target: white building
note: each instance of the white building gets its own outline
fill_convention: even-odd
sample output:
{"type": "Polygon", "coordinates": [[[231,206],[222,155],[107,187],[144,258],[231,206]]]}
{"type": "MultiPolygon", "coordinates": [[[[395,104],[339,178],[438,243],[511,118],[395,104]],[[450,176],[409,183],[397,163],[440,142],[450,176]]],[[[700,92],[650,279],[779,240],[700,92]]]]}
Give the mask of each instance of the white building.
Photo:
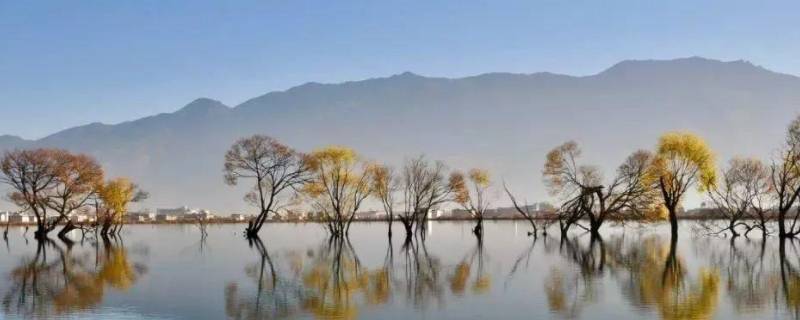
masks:
{"type": "Polygon", "coordinates": [[[77,224],[83,223],[90,222],[92,221],[94,217],[91,217],[85,214],[79,213],[73,213],[69,215],[69,219],[72,223],[77,224]]]}
{"type": "Polygon", "coordinates": [[[231,220],[236,221],[246,221],[247,219],[247,217],[245,215],[241,214],[231,214],[230,217],[231,220]]]}
{"type": "Polygon", "coordinates": [[[199,210],[192,210],[188,213],[183,216],[184,221],[185,220],[211,220],[215,219],[216,216],[210,211],[208,210],[203,209],[199,210]]]}
{"type": "Polygon", "coordinates": [[[156,211],[157,216],[160,215],[165,215],[180,217],[184,216],[192,212],[191,211],[187,206],[182,206],[184,207],[174,208],[161,208],[156,211]]]}
{"type": "Polygon", "coordinates": [[[132,212],[128,212],[127,217],[128,221],[133,222],[151,222],[156,220],[156,214],[152,213],[151,211],[145,210],[146,211],[132,212]]]}
{"type": "Polygon", "coordinates": [[[445,213],[445,211],[441,209],[436,208],[432,208],[428,210],[428,214],[427,215],[428,219],[435,219],[439,218],[444,217],[445,213]]]}
{"type": "Polygon", "coordinates": [[[11,214],[12,213],[3,211],[4,212],[0,212],[0,223],[7,223],[10,217],[11,214]]]}
{"type": "Polygon", "coordinates": [[[10,223],[21,224],[25,224],[33,222],[34,219],[29,215],[24,213],[14,213],[9,216],[9,221],[10,223]]]}

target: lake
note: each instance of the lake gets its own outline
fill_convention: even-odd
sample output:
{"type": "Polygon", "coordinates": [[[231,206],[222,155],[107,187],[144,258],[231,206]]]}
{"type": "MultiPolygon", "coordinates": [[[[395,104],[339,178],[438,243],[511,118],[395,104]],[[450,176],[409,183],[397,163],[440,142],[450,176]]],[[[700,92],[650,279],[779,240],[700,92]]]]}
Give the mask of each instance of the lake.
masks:
{"type": "Polygon", "coordinates": [[[243,225],[210,225],[204,241],[195,225],[126,225],[120,237],[103,241],[76,238],[71,246],[57,240],[39,245],[28,231],[26,242],[21,228],[12,228],[8,243],[0,243],[0,318],[11,319],[343,319],[698,319],[775,319],[800,317],[800,259],[795,242],[781,245],[776,238],[754,239],[698,236],[690,230],[693,222],[683,221],[678,242],[672,245],[667,224],[604,226],[602,241],[577,233],[562,242],[557,234],[535,239],[527,236],[527,221],[486,222],[484,239],[480,244],[471,233],[472,222],[432,222],[424,241],[405,242],[398,224],[392,244],[387,240],[384,223],[354,223],[348,241],[329,241],[321,224],[267,224],[261,232],[261,242],[247,242],[242,236],[243,225]]]}

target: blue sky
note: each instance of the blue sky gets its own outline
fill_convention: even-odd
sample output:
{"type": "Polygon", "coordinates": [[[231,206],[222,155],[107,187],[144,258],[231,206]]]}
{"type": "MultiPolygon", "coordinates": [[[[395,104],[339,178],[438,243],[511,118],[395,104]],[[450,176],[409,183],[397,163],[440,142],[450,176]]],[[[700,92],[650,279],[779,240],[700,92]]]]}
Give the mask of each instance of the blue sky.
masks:
{"type": "Polygon", "coordinates": [[[758,1],[606,1],[596,1],[122,1],[0,1],[0,134],[13,134],[28,138],[39,138],[62,129],[91,122],[116,123],[162,112],[172,112],[197,97],[211,97],[232,106],[269,91],[282,90],[310,81],[335,82],[383,76],[409,71],[425,75],[454,77],[499,71],[528,73],[546,71],[578,75],[594,74],[623,59],[664,59],[697,55],[724,60],[744,59],[776,71],[800,75],[800,1],[770,1],[768,5],[758,1]]]}

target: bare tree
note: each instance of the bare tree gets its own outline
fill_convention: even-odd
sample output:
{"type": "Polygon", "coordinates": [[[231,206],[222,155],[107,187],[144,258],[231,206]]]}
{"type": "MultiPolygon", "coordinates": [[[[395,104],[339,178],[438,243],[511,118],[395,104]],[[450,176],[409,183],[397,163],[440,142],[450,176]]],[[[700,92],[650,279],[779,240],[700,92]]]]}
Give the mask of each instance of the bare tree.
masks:
{"type": "Polygon", "coordinates": [[[733,158],[722,174],[720,183],[709,189],[708,194],[717,209],[726,219],[727,224],[721,229],[714,232],[728,232],[734,237],[739,236],[737,229],[744,229],[745,235],[755,228],[760,227],[766,229],[764,213],[760,196],[764,194],[768,186],[768,172],[765,165],[757,159],[733,158]],[[755,224],[748,221],[755,213],[760,218],[755,224]]]}
{"type": "Polygon", "coordinates": [[[402,222],[405,228],[407,237],[411,237],[415,229],[418,231],[423,230],[427,215],[430,209],[449,201],[452,191],[445,176],[445,167],[443,163],[439,162],[429,162],[423,155],[419,157],[407,160],[402,170],[401,185],[403,192],[404,211],[399,216],[400,221],[402,222]]]}
{"type": "Polygon", "coordinates": [[[8,196],[10,200],[20,207],[24,211],[33,213],[38,226],[34,236],[38,239],[45,239],[48,233],[56,227],[48,221],[48,208],[47,204],[51,193],[58,183],[57,172],[58,163],[53,155],[54,151],[47,149],[37,149],[35,150],[18,150],[10,152],[6,152],[0,164],[0,169],[3,173],[2,182],[9,185],[12,189],[8,196]]]}
{"type": "Polygon", "coordinates": [[[46,203],[48,207],[59,214],[57,218],[53,221],[53,224],[65,223],[64,227],[59,231],[58,235],[61,239],[69,232],[77,228],[75,227],[68,215],[87,205],[87,203],[91,196],[95,194],[99,185],[102,184],[104,174],[102,169],[95,159],[85,155],[77,155],[61,150],[57,150],[52,153],[58,163],[55,174],[57,183],[50,193],[46,203]]]}
{"type": "Polygon", "coordinates": [[[577,160],[581,152],[576,142],[570,141],[555,148],[548,153],[543,174],[547,186],[551,194],[566,199],[558,212],[563,237],[572,225],[578,225],[587,230],[577,222],[584,217],[589,220],[589,230],[594,238],[599,236],[599,229],[607,219],[641,218],[652,207],[656,195],[654,185],[656,176],[652,170],[653,157],[649,152],[640,150],[630,155],[617,170],[617,176],[606,185],[602,183],[603,178],[597,167],[577,164],[577,160]]]}
{"type": "Polygon", "coordinates": [[[259,209],[258,215],[249,221],[245,232],[247,237],[256,237],[270,213],[277,213],[276,209],[280,206],[281,195],[290,191],[297,191],[298,186],[308,181],[307,170],[304,156],[285,145],[270,137],[259,135],[255,135],[250,137],[241,139],[235,142],[225,155],[224,175],[226,183],[233,186],[238,184],[240,179],[253,179],[255,183],[251,191],[244,198],[259,209]]]}
{"type": "Polygon", "coordinates": [[[796,206],[800,192],[800,115],[789,124],[785,144],[773,159],[770,168],[770,182],[777,213],[779,234],[779,238],[793,238],[800,234],[800,225],[796,224],[800,216],[800,207],[796,206]],[[790,220],[791,224],[786,225],[790,220]]]}
{"type": "Polygon", "coordinates": [[[529,222],[533,230],[532,232],[528,232],[528,235],[536,237],[538,234],[538,228],[536,222],[535,222],[533,213],[531,212],[527,203],[523,207],[519,202],[513,194],[509,189],[505,181],[503,184],[504,190],[507,195],[512,203],[513,206],[518,213],[529,222]]]}

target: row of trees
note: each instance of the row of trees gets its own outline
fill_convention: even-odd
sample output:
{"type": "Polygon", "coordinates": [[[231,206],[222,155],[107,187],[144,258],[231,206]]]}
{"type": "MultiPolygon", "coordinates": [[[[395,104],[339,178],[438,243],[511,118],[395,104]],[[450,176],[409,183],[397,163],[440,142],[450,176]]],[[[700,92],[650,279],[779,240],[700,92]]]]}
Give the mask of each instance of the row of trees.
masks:
{"type": "Polygon", "coordinates": [[[77,228],[70,219],[70,214],[94,208],[97,218],[96,226],[103,235],[118,233],[122,225],[123,217],[127,211],[128,204],[146,198],[147,194],[126,178],[117,178],[106,181],[104,171],[94,158],[81,154],[75,154],[59,149],[34,149],[6,152],[0,161],[0,181],[11,187],[7,197],[23,211],[32,214],[37,226],[35,233],[36,239],[45,239],[58,225],[64,225],[58,233],[59,237],[63,237],[69,232],[77,228]]]}
{"type": "Polygon", "coordinates": [[[331,235],[335,237],[346,236],[353,220],[364,202],[371,198],[381,203],[388,216],[390,237],[392,225],[396,219],[402,223],[408,236],[423,229],[430,210],[447,202],[454,201],[472,211],[479,218],[474,232],[479,235],[482,231],[482,215],[488,207],[488,200],[484,192],[489,185],[489,175],[485,170],[472,169],[468,175],[455,171],[448,174],[444,163],[431,161],[423,157],[409,159],[399,171],[386,165],[365,161],[351,148],[336,146],[326,147],[307,154],[298,152],[267,136],[257,135],[236,141],[226,154],[224,169],[226,183],[236,186],[242,178],[253,182],[251,189],[245,196],[245,200],[259,209],[259,214],[249,221],[246,231],[247,237],[255,237],[268,217],[299,203],[306,203],[323,218],[331,235]]]}
{"type": "MultiPolygon", "coordinates": [[[[765,236],[772,232],[769,221],[777,220],[778,235],[782,238],[792,238],[800,234],[800,207],[798,203],[800,196],[800,116],[789,125],[785,142],[767,164],[756,158],[734,157],[719,173],[712,150],[699,136],[684,132],[672,132],[661,135],[655,151],[640,150],[633,153],[619,166],[612,180],[604,180],[600,168],[580,163],[581,151],[577,143],[569,141],[548,152],[543,172],[544,181],[551,195],[558,197],[562,203],[558,211],[557,220],[563,235],[575,225],[599,237],[599,228],[609,219],[620,221],[658,219],[666,218],[670,221],[672,236],[676,239],[678,229],[677,214],[686,193],[694,187],[714,204],[713,211],[726,219],[722,225],[716,222],[703,224],[716,233],[728,232],[735,237],[758,229],[765,236]],[[582,225],[581,221],[588,221],[588,227],[582,225]]],[[[530,216],[518,206],[515,198],[509,193],[512,201],[523,216],[530,216]]]]}
{"type": "MultiPolygon", "coordinates": [[[[563,236],[573,227],[579,227],[598,237],[601,226],[608,221],[669,219],[673,238],[678,234],[678,213],[686,193],[695,188],[710,199],[728,221],[721,231],[728,231],[734,236],[756,230],[769,235],[768,220],[776,218],[779,237],[796,237],[800,232],[798,203],[800,196],[800,117],[790,124],[785,142],[769,165],[752,158],[735,158],[719,173],[714,154],[702,138],[688,132],[670,132],[661,136],[654,151],[636,150],[622,162],[611,179],[606,179],[599,167],[581,163],[581,148],[573,140],[557,146],[547,154],[542,178],[548,190],[561,204],[554,219],[537,220],[504,185],[506,193],[519,213],[530,221],[534,236],[540,230],[545,234],[549,224],[557,222],[563,236]]],[[[429,160],[421,156],[407,160],[399,170],[386,165],[365,161],[351,148],[331,146],[307,154],[296,151],[269,137],[256,135],[236,142],[225,156],[225,178],[229,184],[236,185],[241,178],[253,179],[254,185],[244,199],[260,208],[259,214],[247,225],[247,236],[256,236],[269,215],[301,203],[307,204],[323,218],[329,232],[335,237],[347,235],[352,221],[364,202],[371,198],[381,204],[388,217],[390,238],[393,223],[398,219],[409,236],[424,229],[429,210],[452,202],[471,212],[476,221],[474,234],[482,236],[483,217],[490,204],[491,179],[487,170],[449,171],[443,163],[429,160]]]]}

